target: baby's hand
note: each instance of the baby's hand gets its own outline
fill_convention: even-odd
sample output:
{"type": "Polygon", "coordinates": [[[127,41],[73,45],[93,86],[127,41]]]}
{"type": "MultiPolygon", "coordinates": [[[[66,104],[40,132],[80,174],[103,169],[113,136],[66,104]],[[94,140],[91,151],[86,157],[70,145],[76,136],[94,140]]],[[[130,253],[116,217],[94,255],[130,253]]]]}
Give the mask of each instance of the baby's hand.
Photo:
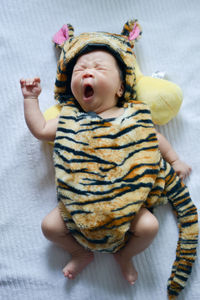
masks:
{"type": "Polygon", "coordinates": [[[29,79],[22,79],[20,80],[21,88],[24,99],[29,98],[33,99],[37,99],[40,93],[41,93],[40,78],[36,77],[37,78],[29,79]]]}
{"type": "Polygon", "coordinates": [[[179,159],[178,159],[172,163],[172,166],[177,174],[181,179],[185,179],[188,175],[189,176],[192,170],[191,167],[179,159]]]}

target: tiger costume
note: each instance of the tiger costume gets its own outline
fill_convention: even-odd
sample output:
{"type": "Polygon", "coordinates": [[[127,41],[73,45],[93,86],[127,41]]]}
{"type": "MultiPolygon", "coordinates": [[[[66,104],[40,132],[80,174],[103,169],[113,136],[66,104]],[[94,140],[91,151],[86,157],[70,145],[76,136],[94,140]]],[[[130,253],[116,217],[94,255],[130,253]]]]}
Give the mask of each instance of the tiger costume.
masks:
{"type": "Polygon", "coordinates": [[[155,129],[151,119],[151,114],[146,104],[137,101],[134,88],[135,82],[134,66],[135,58],[132,48],[135,40],[140,37],[141,31],[138,21],[134,20],[125,24],[121,35],[100,32],[94,33],[84,33],[77,37],[73,36],[73,27],[68,24],[67,41],[61,44],[62,51],[58,65],[55,87],[55,97],[60,103],[62,107],[54,145],[54,159],[59,207],[64,221],[67,227],[78,242],[85,247],[93,251],[114,253],[124,246],[128,239],[128,232],[131,222],[141,207],[153,208],[158,205],[163,204],[168,200],[177,215],[179,230],[179,238],[176,253],[176,257],[168,283],[168,299],[174,299],[184,287],[191,271],[193,262],[195,261],[198,235],[198,223],[197,210],[191,199],[187,188],[175,173],[170,165],[162,159],[158,146],[155,129]],[[124,114],[117,118],[109,119],[103,119],[94,112],[85,113],[78,104],[71,93],[70,83],[73,66],[80,55],[96,49],[103,49],[113,54],[122,68],[124,74],[125,90],[123,97],[119,100],[119,105],[124,107],[124,114]]]}

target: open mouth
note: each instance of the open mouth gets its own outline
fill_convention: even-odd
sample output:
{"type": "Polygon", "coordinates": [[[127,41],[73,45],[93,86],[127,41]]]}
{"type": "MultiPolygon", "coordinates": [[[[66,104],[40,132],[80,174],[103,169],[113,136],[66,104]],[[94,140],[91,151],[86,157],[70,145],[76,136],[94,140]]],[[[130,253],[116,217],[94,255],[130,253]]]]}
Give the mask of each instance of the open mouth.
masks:
{"type": "Polygon", "coordinates": [[[92,87],[93,86],[87,85],[86,85],[84,89],[84,98],[87,98],[85,99],[92,97],[94,93],[94,91],[92,87]]]}

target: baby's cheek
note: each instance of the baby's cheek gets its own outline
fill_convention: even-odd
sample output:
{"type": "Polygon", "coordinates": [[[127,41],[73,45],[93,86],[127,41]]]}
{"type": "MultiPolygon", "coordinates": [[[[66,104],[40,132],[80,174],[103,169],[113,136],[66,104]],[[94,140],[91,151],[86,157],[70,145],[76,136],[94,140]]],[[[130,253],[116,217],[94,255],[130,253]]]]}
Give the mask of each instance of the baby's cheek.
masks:
{"type": "Polygon", "coordinates": [[[76,97],[76,95],[78,92],[78,85],[76,80],[72,77],[71,84],[71,90],[74,96],[76,97]]]}

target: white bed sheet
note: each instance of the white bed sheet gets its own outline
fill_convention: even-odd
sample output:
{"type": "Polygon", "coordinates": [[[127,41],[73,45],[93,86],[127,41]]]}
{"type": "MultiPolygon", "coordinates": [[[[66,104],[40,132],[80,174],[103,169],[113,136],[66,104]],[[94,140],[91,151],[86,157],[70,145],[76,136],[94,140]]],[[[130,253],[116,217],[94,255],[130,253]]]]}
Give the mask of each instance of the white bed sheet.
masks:
{"type": "MultiPolygon", "coordinates": [[[[68,254],[45,239],[41,232],[40,225],[43,217],[56,206],[56,195],[52,157],[52,149],[49,145],[36,140],[27,129],[23,114],[23,103],[19,83],[21,77],[40,76],[42,83],[42,93],[40,97],[40,103],[43,111],[54,104],[53,91],[56,72],[57,55],[51,40],[54,33],[65,23],[70,23],[74,26],[76,34],[86,31],[101,31],[120,32],[125,22],[131,18],[137,18],[143,29],[143,37],[136,46],[137,57],[143,72],[148,75],[157,70],[166,72],[168,79],[180,85],[184,94],[184,101],[178,116],[168,124],[159,129],[167,137],[182,158],[192,166],[193,171],[187,182],[194,202],[199,209],[200,173],[200,79],[199,75],[200,65],[200,0],[142,0],[138,1],[124,0],[70,0],[17,0],[0,0],[0,79],[1,85],[0,124],[1,150],[0,163],[0,281],[0,299],[31,300],[76,300],[81,299],[108,300],[141,300],[146,299],[163,300],[167,299],[166,292],[167,282],[175,256],[176,243],[178,235],[176,221],[169,206],[161,207],[154,211],[159,220],[160,228],[158,235],[152,245],[144,252],[133,259],[140,275],[137,282],[132,288],[125,282],[112,256],[103,254],[97,254],[94,261],[73,281],[65,280],[61,271],[69,258],[68,254]]],[[[197,259],[186,288],[178,299],[200,299],[200,283],[199,260],[197,259]]]]}

